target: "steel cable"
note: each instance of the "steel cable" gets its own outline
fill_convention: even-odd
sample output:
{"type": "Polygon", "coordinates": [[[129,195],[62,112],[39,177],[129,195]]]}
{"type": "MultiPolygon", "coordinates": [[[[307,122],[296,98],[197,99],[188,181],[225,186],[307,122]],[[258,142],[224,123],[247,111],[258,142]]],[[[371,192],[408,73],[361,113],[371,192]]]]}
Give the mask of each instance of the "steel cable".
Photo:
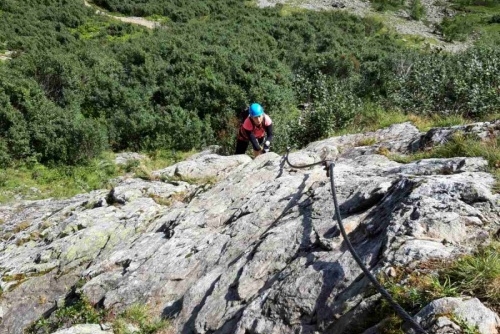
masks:
{"type": "Polygon", "coordinates": [[[335,210],[336,218],[338,222],[340,231],[349,250],[356,262],[377,290],[387,301],[400,317],[404,321],[410,324],[413,329],[418,333],[427,334],[427,333],[392,297],[389,293],[378,281],[365,265],[351,243],[344,228],[341,218],[335,187],[334,176],[334,162],[331,160],[324,160],[307,165],[299,166],[291,164],[288,158],[289,152],[289,147],[285,156],[286,163],[293,168],[306,168],[321,164],[325,166],[327,172],[327,176],[329,176],[335,210]]]}

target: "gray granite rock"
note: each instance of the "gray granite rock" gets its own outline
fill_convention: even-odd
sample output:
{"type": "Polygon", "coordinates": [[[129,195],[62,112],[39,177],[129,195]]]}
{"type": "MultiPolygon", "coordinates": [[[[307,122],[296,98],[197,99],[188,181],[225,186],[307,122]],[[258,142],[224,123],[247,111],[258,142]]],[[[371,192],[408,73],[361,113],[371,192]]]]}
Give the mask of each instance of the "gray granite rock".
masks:
{"type": "MultiPolygon", "coordinates": [[[[76,292],[114,312],[119,312],[135,304],[147,304],[155,314],[173,318],[174,331],[178,333],[361,333],[372,325],[359,322],[369,315],[379,297],[370,295],[371,286],[347,249],[335,219],[329,178],[321,165],[304,169],[290,168],[279,155],[270,152],[253,159],[245,155],[220,156],[209,150],[154,174],[161,180],[119,179],[112,190],[97,191],[65,200],[23,201],[0,207],[0,235],[0,285],[3,291],[0,307],[3,311],[0,332],[19,333],[32,322],[53,312],[78,281],[85,283],[76,292]]],[[[487,241],[489,232],[497,232],[500,215],[498,208],[499,196],[491,191],[495,181],[486,169],[486,161],[476,158],[428,159],[406,164],[397,163],[378,153],[381,147],[393,152],[408,153],[422,134],[408,122],[368,134],[348,135],[319,141],[289,155],[289,160],[295,164],[312,163],[326,157],[333,160],[336,191],[341,216],[350,240],[366,265],[372,272],[387,271],[396,266],[412,267],[428,259],[447,258],[468,252],[487,241]]]]}
{"type": "Polygon", "coordinates": [[[56,331],[54,334],[109,334],[114,332],[111,330],[102,330],[100,325],[94,324],[83,324],[79,325],[76,325],[69,328],[56,331]]]}
{"type": "MultiPolygon", "coordinates": [[[[486,307],[476,298],[455,298],[450,297],[438,299],[423,308],[419,313],[415,315],[415,320],[422,324],[423,328],[432,333],[462,333],[461,327],[456,324],[457,320],[466,324],[472,328],[476,328],[479,334],[497,334],[500,326],[500,319],[498,315],[486,307]]],[[[413,330],[409,330],[409,333],[413,333],[413,330]]]]}

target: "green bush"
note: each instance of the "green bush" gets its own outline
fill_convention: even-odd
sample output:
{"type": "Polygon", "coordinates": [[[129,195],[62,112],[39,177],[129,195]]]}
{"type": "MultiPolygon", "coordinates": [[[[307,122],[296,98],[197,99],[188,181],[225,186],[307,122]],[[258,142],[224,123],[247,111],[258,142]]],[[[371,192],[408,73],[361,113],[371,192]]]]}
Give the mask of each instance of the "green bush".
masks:
{"type": "Polygon", "coordinates": [[[301,113],[292,127],[291,136],[290,140],[293,145],[302,146],[312,141],[322,139],[331,135],[336,131],[345,127],[351,123],[355,115],[361,111],[361,101],[350,93],[349,90],[338,81],[330,79],[328,76],[318,73],[312,81],[306,76],[298,75],[295,83],[302,99],[307,101],[307,105],[301,113]]]}
{"type": "Polygon", "coordinates": [[[415,20],[420,20],[426,15],[426,11],[425,7],[421,2],[420,0],[412,0],[411,4],[410,13],[411,18],[415,20]]]}
{"type": "MultiPolygon", "coordinates": [[[[2,48],[15,52],[16,56],[0,66],[0,120],[0,137],[6,141],[0,149],[3,163],[17,159],[33,159],[45,163],[78,164],[96,156],[107,146],[114,150],[151,150],[164,149],[187,150],[220,143],[228,154],[233,151],[238,112],[252,102],[260,102],[275,121],[276,138],[273,149],[279,152],[291,144],[301,145],[332,134],[347,126],[366,104],[418,113],[459,114],[469,117],[480,117],[499,109],[498,84],[493,73],[498,73],[498,47],[474,49],[463,55],[429,54],[404,49],[395,34],[387,33],[380,22],[335,12],[291,11],[285,15],[281,7],[261,9],[236,0],[181,1],[97,0],[95,4],[129,15],[161,15],[168,18],[168,29],[151,30],[95,15],[94,9],[86,8],[79,0],[67,0],[65,6],[60,6],[58,0],[23,2],[8,0],[1,2],[0,41],[2,48]],[[298,105],[309,104],[311,108],[300,112],[298,105]]],[[[403,4],[400,0],[383,1],[380,5],[397,7],[403,4]]]]}
{"type": "Polygon", "coordinates": [[[6,95],[0,91],[0,152],[0,165],[6,166],[10,159],[23,159],[30,155],[30,149],[28,128],[25,120],[21,112],[11,106],[6,95]]]}
{"type": "MultiPolygon", "coordinates": [[[[4,168],[6,167],[10,164],[11,156],[10,156],[6,141],[4,138],[0,137],[0,167],[4,168]]],[[[0,181],[0,186],[2,186],[2,181],[0,181]]]]}
{"type": "Polygon", "coordinates": [[[490,19],[488,21],[489,24],[496,24],[500,23],[500,15],[498,14],[494,15],[492,15],[490,19]]]}
{"type": "Polygon", "coordinates": [[[394,66],[401,74],[395,77],[390,90],[390,98],[394,104],[408,111],[419,113],[438,113],[446,115],[458,114],[468,117],[483,117],[490,113],[496,112],[500,106],[500,94],[498,94],[498,80],[496,74],[500,69],[500,49],[487,47],[475,47],[466,52],[454,55],[431,54],[407,59],[395,59],[394,66]]]}
{"type": "Polygon", "coordinates": [[[499,4],[498,0],[454,0],[454,2],[460,5],[465,6],[494,6],[499,4]]]}
{"type": "Polygon", "coordinates": [[[403,7],[404,5],[404,1],[402,0],[371,0],[372,3],[374,8],[379,11],[394,10],[396,10],[403,7]]]}
{"type": "Polygon", "coordinates": [[[447,42],[458,41],[465,41],[472,31],[472,25],[466,22],[462,19],[445,17],[439,25],[438,27],[447,42]]]}

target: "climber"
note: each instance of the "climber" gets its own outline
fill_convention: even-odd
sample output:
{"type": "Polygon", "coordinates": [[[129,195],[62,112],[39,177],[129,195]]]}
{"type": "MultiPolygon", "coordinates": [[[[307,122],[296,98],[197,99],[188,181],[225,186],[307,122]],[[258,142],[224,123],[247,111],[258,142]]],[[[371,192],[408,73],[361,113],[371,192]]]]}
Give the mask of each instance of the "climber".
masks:
{"type": "Polygon", "coordinates": [[[272,121],[270,117],[264,113],[263,107],[257,103],[252,103],[248,109],[249,113],[248,117],[243,122],[239,129],[237,138],[236,153],[234,154],[245,154],[248,147],[249,142],[251,142],[253,147],[254,157],[269,151],[271,142],[273,137],[273,130],[272,121]]]}

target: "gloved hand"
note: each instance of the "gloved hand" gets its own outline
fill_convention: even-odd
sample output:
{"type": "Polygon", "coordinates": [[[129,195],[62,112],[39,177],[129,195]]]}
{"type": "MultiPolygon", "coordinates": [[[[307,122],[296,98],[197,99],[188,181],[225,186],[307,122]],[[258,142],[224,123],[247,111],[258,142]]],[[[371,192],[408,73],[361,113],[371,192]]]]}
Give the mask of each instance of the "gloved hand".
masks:
{"type": "Polygon", "coordinates": [[[266,153],[270,151],[270,141],[266,141],[264,144],[263,151],[263,153],[266,153]]]}

